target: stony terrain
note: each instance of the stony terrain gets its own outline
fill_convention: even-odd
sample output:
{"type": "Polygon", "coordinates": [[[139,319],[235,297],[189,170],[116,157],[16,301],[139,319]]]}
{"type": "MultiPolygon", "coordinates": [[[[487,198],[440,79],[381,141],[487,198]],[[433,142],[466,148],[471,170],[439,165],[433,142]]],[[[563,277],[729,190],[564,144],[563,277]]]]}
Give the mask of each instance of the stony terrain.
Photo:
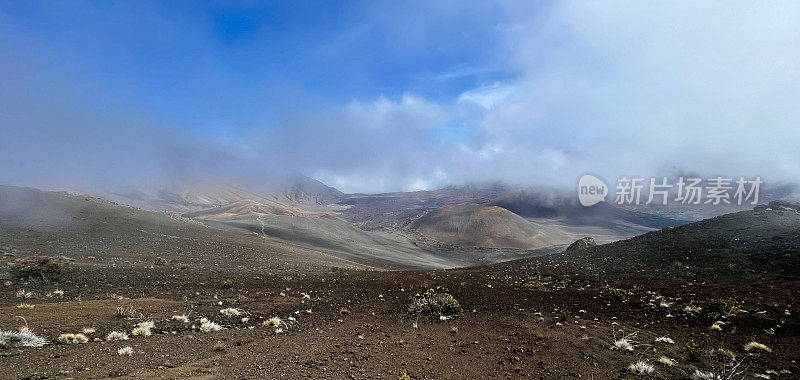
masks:
{"type": "Polygon", "coordinates": [[[51,343],[40,347],[24,347],[12,341],[0,350],[0,378],[399,378],[405,373],[413,379],[468,378],[687,378],[713,370],[719,362],[741,362],[747,379],[759,374],[774,379],[797,377],[800,348],[797,296],[800,287],[796,267],[791,266],[797,256],[798,213],[790,208],[763,208],[652,233],[621,242],[469,269],[385,271],[381,265],[350,261],[324,252],[252,234],[216,229],[168,214],[149,212],[88,197],[7,187],[0,195],[0,247],[3,251],[0,294],[0,330],[13,333],[23,326],[51,343]],[[431,313],[408,310],[424,298],[448,294],[458,302],[458,309],[436,309],[431,313]],[[36,270],[26,258],[48,256],[59,270],[36,270]],[[84,331],[87,343],[59,343],[60,335],[84,331]],[[149,334],[133,335],[138,324],[153,321],[149,334]],[[111,331],[126,332],[128,340],[109,340],[111,331]],[[643,374],[633,374],[628,366],[642,360],[643,374]],[[275,327],[265,323],[275,316],[282,320],[275,327]],[[120,355],[117,350],[131,346],[131,355],[120,355]]]}

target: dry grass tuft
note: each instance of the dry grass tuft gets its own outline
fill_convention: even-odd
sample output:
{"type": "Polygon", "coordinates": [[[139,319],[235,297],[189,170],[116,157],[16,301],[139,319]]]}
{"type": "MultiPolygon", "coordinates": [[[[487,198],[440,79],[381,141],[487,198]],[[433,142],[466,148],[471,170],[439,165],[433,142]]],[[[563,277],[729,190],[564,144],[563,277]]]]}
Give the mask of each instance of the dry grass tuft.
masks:
{"type": "Polygon", "coordinates": [[[116,331],[112,331],[106,336],[106,340],[109,341],[128,340],[129,338],[128,334],[124,332],[116,331]]]}
{"type": "Polygon", "coordinates": [[[758,350],[766,352],[773,352],[770,348],[763,344],[753,341],[750,342],[744,345],[744,349],[745,351],[758,350]]]}
{"type": "Polygon", "coordinates": [[[220,313],[224,315],[229,317],[234,316],[240,316],[242,313],[239,309],[235,308],[227,308],[220,310],[220,313]]]}
{"type": "Polygon", "coordinates": [[[635,363],[633,363],[628,366],[628,371],[635,374],[644,375],[649,375],[655,372],[655,367],[648,363],[642,360],[640,360],[635,363]]]}
{"type": "Polygon", "coordinates": [[[117,307],[115,311],[114,316],[117,318],[134,318],[136,314],[135,308],[134,310],[133,307],[117,307]]]}
{"type": "Polygon", "coordinates": [[[276,316],[268,319],[263,322],[263,325],[269,327],[278,327],[283,323],[282,319],[276,316]]]}
{"type": "Polygon", "coordinates": [[[203,332],[207,332],[220,331],[222,328],[219,324],[212,322],[206,318],[201,318],[200,322],[201,322],[200,330],[203,332]]]}
{"type": "Polygon", "coordinates": [[[133,354],[133,350],[131,346],[127,346],[125,347],[119,348],[117,352],[119,356],[130,356],[133,354]]]}
{"type": "Polygon", "coordinates": [[[0,330],[0,348],[4,348],[17,346],[28,347],[41,347],[49,343],[47,340],[34,334],[26,328],[21,329],[21,331],[4,331],[0,330]]]}
{"type": "Polygon", "coordinates": [[[137,336],[143,336],[147,337],[152,335],[152,331],[155,327],[154,321],[147,321],[137,324],[136,326],[132,331],[132,335],[137,336]]]}
{"type": "Polygon", "coordinates": [[[66,344],[80,344],[87,343],[88,339],[85,335],[81,333],[75,334],[70,333],[66,333],[60,335],[57,339],[58,342],[66,344]]]}
{"type": "Polygon", "coordinates": [[[668,337],[664,336],[660,337],[655,338],[655,342],[665,343],[669,344],[673,344],[675,343],[674,340],[668,337]]]}
{"type": "Polygon", "coordinates": [[[173,315],[171,318],[171,320],[176,321],[183,323],[189,323],[189,319],[188,316],[184,315],[173,315]]]}
{"type": "Polygon", "coordinates": [[[666,366],[674,366],[676,363],[676,361],[672,359],[665,356],[661,356],[657,361],[659,363],[666,366]]]}

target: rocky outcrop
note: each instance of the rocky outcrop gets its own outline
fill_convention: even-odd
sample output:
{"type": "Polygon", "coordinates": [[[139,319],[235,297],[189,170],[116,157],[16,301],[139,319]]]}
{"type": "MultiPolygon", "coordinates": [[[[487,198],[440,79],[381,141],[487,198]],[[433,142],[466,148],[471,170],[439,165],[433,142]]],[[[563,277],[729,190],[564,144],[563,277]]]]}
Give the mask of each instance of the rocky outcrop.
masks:
{"type": "Polygon", "coordinates": [[[567,247],[566,251],[573,251],[587,248],[597,246],[597,244],[592,237],[586,237],[579,239],[574,242],[567,247]]]}
{"type": "Polygon", "coordinates": [[[767,204],[758,205],[754,207],[754,211],[769,211],[773,210],[784,211],[789,211],[800,212],[800,204],[792,202],[780,200],[775,200],[777,201],[772,201],[767,204]]]}

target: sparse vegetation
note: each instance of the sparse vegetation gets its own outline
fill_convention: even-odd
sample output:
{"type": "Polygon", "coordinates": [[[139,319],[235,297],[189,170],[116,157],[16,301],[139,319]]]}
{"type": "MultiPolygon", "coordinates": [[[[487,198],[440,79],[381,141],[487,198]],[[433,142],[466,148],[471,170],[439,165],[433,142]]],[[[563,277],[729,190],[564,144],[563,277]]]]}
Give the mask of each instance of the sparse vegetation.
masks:
{"type": "Polygon", "coordinates": [[[685,306],[683,310],[688,313],[693,314],[697,314],[701,312],[702,311],[702,307],[695,305],[692,304],[685,306]]]}
{"type": "Polygon", "coordinates": [[[225,346],[223,344],[219,343],[218,343],[214,345],[213,350],[214,351],[222,352],[226,350],[225,346]]]}
{"type": "Polygon", "coordinates": [[[634,341],[632,340],[636,333],[632,333],[630,334],[614,340],[612,347],[612,349],[622,351],[634,351],[634,341]]]}
{"type": "Polygon", "coordinates": [[[206,318],[201,318],[200,321],[201,324],[200,329],[203,332],[209,332],[218,331],[222,329],[222,328],[219,324],[212,322],[206,318]]]}
{"type": "Polygon", "coordinates": [[[28,303],[22,303],[15,306],[19,309],[34,309],[35,305],[28,303]]]}
{"type": "Polygon", "coordinates": [[[735,314],[738,309],[736,301],[731,299],[713,299],[706,301],[704,307],[707,312],[714,315],[731,316],[735,314]]]}
{"type": "Polygon", "coordinates": [[[282,319],[276,316],[277,317],[272,317],[268,319],[263,322],[263,325],[269,327],[278,327],[282,323],[282,319]]]}
{"type": "Polygon", "coordinates": [[[675,360],[665,356],[661,356],[657,361],[659,363],[666,366],[673,366],[676,364],[675,360]]]}
{"type": "Polygon", "coordinates": [[[131,356],[133,353],[134,352],[132,347],[130,346],[124,346],[126,347],[119,348],[117,352],[119,356],[131,356]]]}
{"type": "Polygon", "coordinates": [[[627,299],[628,293],[625,289],[615,288],[611,290],[611,295],[612,299],[620,301],[623,301],[627,299]]]}
{"type": "Polygon", "coordinates": [[[184,315],[172,315],[170,319],[174,321],[177,321],[183,323],[188,323],[190,322],[188,316],[184,315]]]}
{"type": "Polygon", "coordinates": [[[66,333],[60,335],[57,339],[58,342],[66,344],[82,344],[88,342],[88,339],[84,334],[80,333],[76,334],[70,333],[66,333]]]}
{"type": "Polygon", "coordinates": [[[44,256],[38,257],[28,257],[16,259],[10,266],[11,278],[25,280],[41,280],[45,282],[57,281],[61,274],[61,266],[53,258],[44,256]]]}
{"type": "Polygon", "coordinates": [[[154,321],[145,321],[147,322],[142,322],[136,325],[136,326],[132,331],[132,335],[137,336],[142,336],[146,337],[152,335],[152,331],[155,327],[154,321]]]}
{"type": "Polygon", "coordinates": [[[0,348],[5,348],[17,346],[28,347],[40,347],[48,344],[47,340],[34,334],[26,328],[24,328],[19,331],[6,331],[0,330],[0,348]]]}
{"type": "Polygon", "coordinates": [[[692,361],[698,361],[702,353],[702,349],[700,345],[694,340],[689,340],[685,345],[686,352],[689,360],[692,361]]]}
{"type": "Polygon", "coordinates": [[[136,316],[136,312],[134,308],[132,307],[124,307],[120,306],[115,309],[114,317],[119,318],[133,318],[136,316]]]}
{"type": "Polygon", "coordinates": [[[128,340],[129,338],[128,334],[124,332],[116,331],[112,331],[106,336],[106,340],[109,341],[128,340]]]}
{"type": "Polygon", "coordinates": [[[409,312],[420,314],[434,314],[442,316],[448,316],[458,314],[462,312],[462,309],[459,302],[451,295],[447,293],[436,293],[432,288],[422,295],[416,297],[409,307],[409,312]]]}
{"type": "Polygon", "coordinates": [[[643,360],[640,360],[634,363],[633,363],[628,366],[628,371],[635,374],[642,375],[649,375],[655,373],[655,367],[643,360]]]}
{"type": "Polygon", "coordinates": [[[536,282],[527,282],[522,285],[525,290],[537,292],[546,292],[549,290],[548,289],[544,284],[536,282]]]}
{"type": "Polygon", "coordinates": [[[93,334],[96,332],[96,329],[87,327],[84,327],[81,331],[81,333],[88,335],[93,334]]]}
{"type": "Polygon", "coordinates": [[[236,308],[226,308],[221,310],[220,309],[220,313],[224,315],[229,317],[234,316],[239,316],[242,314],[241,310],[240,310],[236,308]]]}
{"type": "Polygon", "coordinates": [[[400,374],[399,380],[412,380],[412,379],[405,371],[401,376],[400,374]]]}
{"type": "Polygon", "coordinates": [[[706,363],[709,367],[709,371],[697,371],[697,376],[702,379],[725,380],[730,380],[743,379],[745,374],[746,368],[741,360],[737,360],[735,353],[729,350],[721,349],[711,349],[706,354],[706,363]]]}
{"type": "Polygon", "coordinates": [[[234,287],[234,282],[230,279],[226,279],[221,282],[221,287],[224,289],[230,289],[234,287]]]}
{"type": "Polygon", "coordinates": [[[772,350],[767,346],[763,344],[753,341],[751,341],[744,345],[744,347],[743,347],[745,351],[750,351],[754,350],[766,352],[772,352],[772,350]]]}
{"type": "Polygon", "coordinates": [[[668,337],[664,336],[660,337],[655,338],[655,342],[667,343],[668,344],[673,344],[675,343],[674,340],[668,337]]]}

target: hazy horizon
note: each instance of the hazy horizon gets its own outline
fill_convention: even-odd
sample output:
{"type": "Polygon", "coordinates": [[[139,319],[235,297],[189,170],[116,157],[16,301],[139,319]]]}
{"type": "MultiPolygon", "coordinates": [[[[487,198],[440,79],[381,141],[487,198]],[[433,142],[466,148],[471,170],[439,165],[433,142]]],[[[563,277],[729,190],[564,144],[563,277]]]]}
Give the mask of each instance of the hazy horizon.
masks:
{"type": "Polygon", "coordinates": [[[620,176],[760,176],[768,183],[800,183],[800,4],[796,2],[613,3],[569,2],[356,2],[325,4],[230,2],[0,2],[0,102],[0,183],[47,188],[136,188],[182,181],[263,182],[285,173],[302,173],[349,194],[434,189],[454,185],[500,182],[515,185],[572,189],[580,175],[591,172],[611,183],[620,176]]]}

